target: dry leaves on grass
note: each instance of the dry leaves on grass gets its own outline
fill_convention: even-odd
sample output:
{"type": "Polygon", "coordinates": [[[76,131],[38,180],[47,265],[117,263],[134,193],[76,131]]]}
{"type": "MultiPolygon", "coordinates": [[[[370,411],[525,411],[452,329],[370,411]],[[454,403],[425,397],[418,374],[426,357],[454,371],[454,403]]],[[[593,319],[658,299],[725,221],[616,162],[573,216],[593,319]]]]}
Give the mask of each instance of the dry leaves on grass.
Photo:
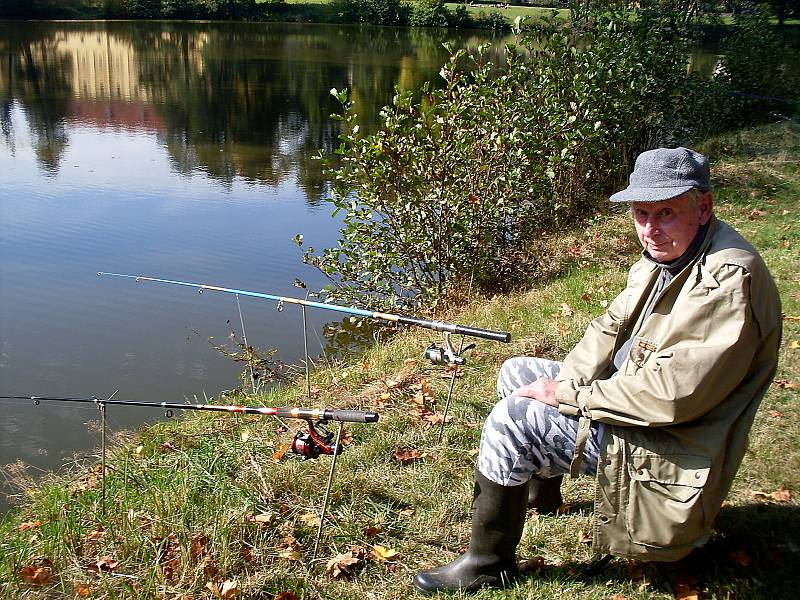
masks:
{"type": "Polygon", "coordinates": [[[297,596],[293,593],[295,592],[287,591],[289,592],[282,592],[277,595],[274,600],[297,600],[297,596]]]}
{"type": "Polygon", "coordinates": [[[310,527],[317,527],[321,524],[321,520],[320,516],[316,513],[312,512],[306,512],[299,515],[299,520],[306,525],[310,527]]]}
{"type": "Polygon", "coordinates": [[[363,548],[357,547],[353,547],[350,552],[337,554],[326,563],[326,568],[325,573],[330,577],[336,579],[344,579],[352,576],[364,563],[365,552],[363,548]]]}
{"type": "Polygon", "coordinates": [[[18,571],[18,577],[24,582],[34,586],[47,585],[50,583],[53,574],[52,569],[52,561],[46,557],[40,556],[33,557],[29,564],[18,571]]]}
{"type": "Polygon", "coordinates": [[[398,462],[402,465],[406,465],[421,459],[423,454],[417,450],[409,448],[403,447],[398,447],[395,451],[395,457],[398,462]]]}
{"type": "Polygon", "coordinates": [[[277,516],[272,512],[269,512],[260,514],[256,515],[250,514],[245,515],[246,522],[255,524],[264,527],[271,525],[276,521],[277,516]]]}
{"type": "Polygon", "coordinates": [[[790,502],[793,498],[793,494],[790,490],[786,489],[784,485],[780,485],[778,489],[771,493],[767,493],[762,491],[755,491],[751,493],[755,498],[770,501],[782,503],[790,502]]]}
{"type": "Polygon", "coordinates": [[[80,597],[89,597],[92,593],[92,587],[87,583],[85,584],[77,584],[75,587],[75,593],[80,597]]]}
{"type": "Polygon", "coordinates": [[[24,531],[28,529],[40,527],[41,525],[41,521],[37,520],[35,521],[30,521],[24,522],[18,526],[18,531],[24,531]]]}
{"type": "Polygon", "coordinates": [[[294,536],[288,535],[282,539],[281,543],[277,546],[278,556],[281,558],[292,561],[299,561],[302,557],[299,544],[294,536]]]}
{"type": "Polygon", "coordinates": [[[289,444],[281,444],[273,453],[271,459],[274,462],[279,462],[282,460],[289,449],[289,444]]]}
{"type": "Polygon", "coordinates": [[[784,413],[781,412],[776,410],[770,410],[768,413],[769,416],[773,418],[780,418],[784,416],[784,413]]]}
{"type": "Polygon", "coordinates": [[[777,379],[772,382],[782,389],[789,389],[794,390],[800,388],[800,384],[794,383],[788,380],[784,379],[777,379]]]}
{"type": "Polygon", "coordinates": [[[91,563],[87,564],[85,568],[90,571],[98,573],[105,572],[112,572],[120,563],[111,556],[107,555],[98,558],[98,559],[91,563]]]}
{"type": "Polygon", "coordinates": [[[213,582],[209,581],[206,585],[206,588],[211,591],[214,596],[223,600],[230,600],[239,597],[241,593],[238,580],[227,580],[223,582],[213,582]]]}

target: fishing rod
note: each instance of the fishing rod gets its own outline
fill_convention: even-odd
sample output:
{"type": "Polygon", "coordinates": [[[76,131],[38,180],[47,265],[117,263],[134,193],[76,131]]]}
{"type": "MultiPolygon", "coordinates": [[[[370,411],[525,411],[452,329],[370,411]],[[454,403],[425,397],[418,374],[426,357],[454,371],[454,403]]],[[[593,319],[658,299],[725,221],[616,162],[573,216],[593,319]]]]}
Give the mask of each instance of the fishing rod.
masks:
{"type": "Polygon", "coordinates": [[[507,343],[511,341],[511,333],[461,325],[435,320],[430,320],[362,309],[271,294],[198,283],[136,275],[105,272],[97,272],[98,276],[109,276],[133,279],[138,282],[146,281],[162,283],[195,288],[201,293],[206,290],[232,294],[276,301],[280,311],[285,303],[316,308],[395,323],[421,327],[450,334],[457,334],[507,343]]]}
{"type": "Polygon", "coordinates": [[[0,400],[28,400],[38,406],[43,401],[69,403],[90,403],[96,405],[101,414],[102,430],[101,439],[102,509],[105,514],[106,488],[105,484],[106,430],[106,405],[136,406],[162,409],[168,418],[173,416],[175,410],[213,411],[240,414],[250,414],[307,420],[307,430],[295,432],[290,447],[291,451],[308,459],[316,459],[322,455],[333,455],[331,463],[312,560],[316,558],[329,499],[337,458],[344,448],[341,442],[344,423],[377,423],[380,417],[376,412],[342,409],[310,409],[295,407],[255,407],[251,406],[132,401],[114,400],[115,391],[110,397],[105,399],[94,396],[81,397],[0,395],[0,400]],[[326,429],[326,424],[331,420],[340,423],[334,442],[334,434],[326,429]]]}
{"type": "Polygon", "coordinates": [[[164,410],[166,417],[172,417],[174,410],[210,411],[292,418],[306,420],[308,424],[308,431],[296,433],[291,445],[291,451],[307,458],[317,458],[321,455],[333,455],[341,452],[341,448],[333,445],[333,434],[324,429],[328,421],[359,423],[376,423],[380,416],[374,412],[339,409],[310,409],[295,407],[260,407],[233,405],[199,404],[133,401],[106,399],[95,397],[11,396],[0,396],[1,399],[31,400],[38,406],[41,401],[87,403],[98,406],[115,405],[157,408],[164,410]]]}

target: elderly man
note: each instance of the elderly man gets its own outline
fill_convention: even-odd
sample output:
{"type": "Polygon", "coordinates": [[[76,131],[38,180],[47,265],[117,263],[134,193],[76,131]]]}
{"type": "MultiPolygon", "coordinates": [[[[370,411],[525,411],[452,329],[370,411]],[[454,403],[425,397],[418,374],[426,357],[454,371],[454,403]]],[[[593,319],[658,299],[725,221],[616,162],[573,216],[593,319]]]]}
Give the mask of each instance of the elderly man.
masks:
{"type": "Polygon", "coordinates": [[[635,228],[643,249],[641,258],[630,270],[626,288],[594,322],[562,363],[527,357],[512,358],[502,366],[498,379],[498,401],[484,425],[476,471],[471,539],[468,551],[450,564],[416,574],[414,584],[423,594],[449,590],[474,591],[484,586],[500,587],[518,575],[515,554],[529,503],[541,511],[554,511],[562,503],[558,485],[564,473],[596,475],[594,552],[652,561],[675,561],[705,542],[742,459],[755,412],[775,373],[781,332],[780,298],[774,283],[758,252],[737,232],[714,216],[707,158],[691,150],[661,148],[639,155],[628,188],[610,197],[613,202],[629,202],[635,228]]]}

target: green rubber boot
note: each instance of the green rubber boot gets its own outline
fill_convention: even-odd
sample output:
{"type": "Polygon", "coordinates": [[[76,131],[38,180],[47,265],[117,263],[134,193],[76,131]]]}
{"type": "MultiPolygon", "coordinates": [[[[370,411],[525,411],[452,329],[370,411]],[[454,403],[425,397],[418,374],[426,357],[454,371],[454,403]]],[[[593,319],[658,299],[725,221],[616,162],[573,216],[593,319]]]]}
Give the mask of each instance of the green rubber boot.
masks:
{"type": "Polygon", "coordinates": [[[527,503],[528,508],[536,509],[539,514],[544,515],[555,515],[563,504],[563,498],[560,491],[561,484],[563,480],[563,475],[549,478],[544,478],[534,475],[530,482],[529,487],[527,503]]]}
{"type": "Polygon", "coordinates": [[[523,532],[528,494],[527,484],[516,486],[501,486],[486,478],[476,469],[476,477],[472,513],[472,525],[470,542],[467,552],[450,563],[434,569],[417,573],[414,580],[415,589],[424,594],[433,594],[443,591],[453,591],[474,592],[483,587],[503,587],[519,575],[515,554],[516,548],[523,532]]]}

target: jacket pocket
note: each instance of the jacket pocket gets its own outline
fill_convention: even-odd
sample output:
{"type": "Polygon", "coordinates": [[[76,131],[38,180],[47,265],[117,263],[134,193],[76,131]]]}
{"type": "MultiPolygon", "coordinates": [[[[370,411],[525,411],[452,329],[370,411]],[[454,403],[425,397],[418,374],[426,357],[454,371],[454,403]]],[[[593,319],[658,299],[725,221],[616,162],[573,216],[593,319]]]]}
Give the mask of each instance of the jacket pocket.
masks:
{"type": "Polygon", "coordinates": [[[690,455],[660,455],[645,453],[630,455],[628,463],[628,473],[630,477],[628,512],[628,526],[630,539],[638,544],[656,547],[669,547],[691,544],[704,535],[706,528],[705,513],[702,502],[702,491],[708,479],[711,462],[710,458],[690,455]]]}
{"type": "Polygon", "coordinates": [[[623,374],[630,376],[634,375],[647,364],[653,354],[657,349],[658,345],[655,341],[641,336],[635,336],[632,341],[628,356],[628,360],[623,374]]]}

